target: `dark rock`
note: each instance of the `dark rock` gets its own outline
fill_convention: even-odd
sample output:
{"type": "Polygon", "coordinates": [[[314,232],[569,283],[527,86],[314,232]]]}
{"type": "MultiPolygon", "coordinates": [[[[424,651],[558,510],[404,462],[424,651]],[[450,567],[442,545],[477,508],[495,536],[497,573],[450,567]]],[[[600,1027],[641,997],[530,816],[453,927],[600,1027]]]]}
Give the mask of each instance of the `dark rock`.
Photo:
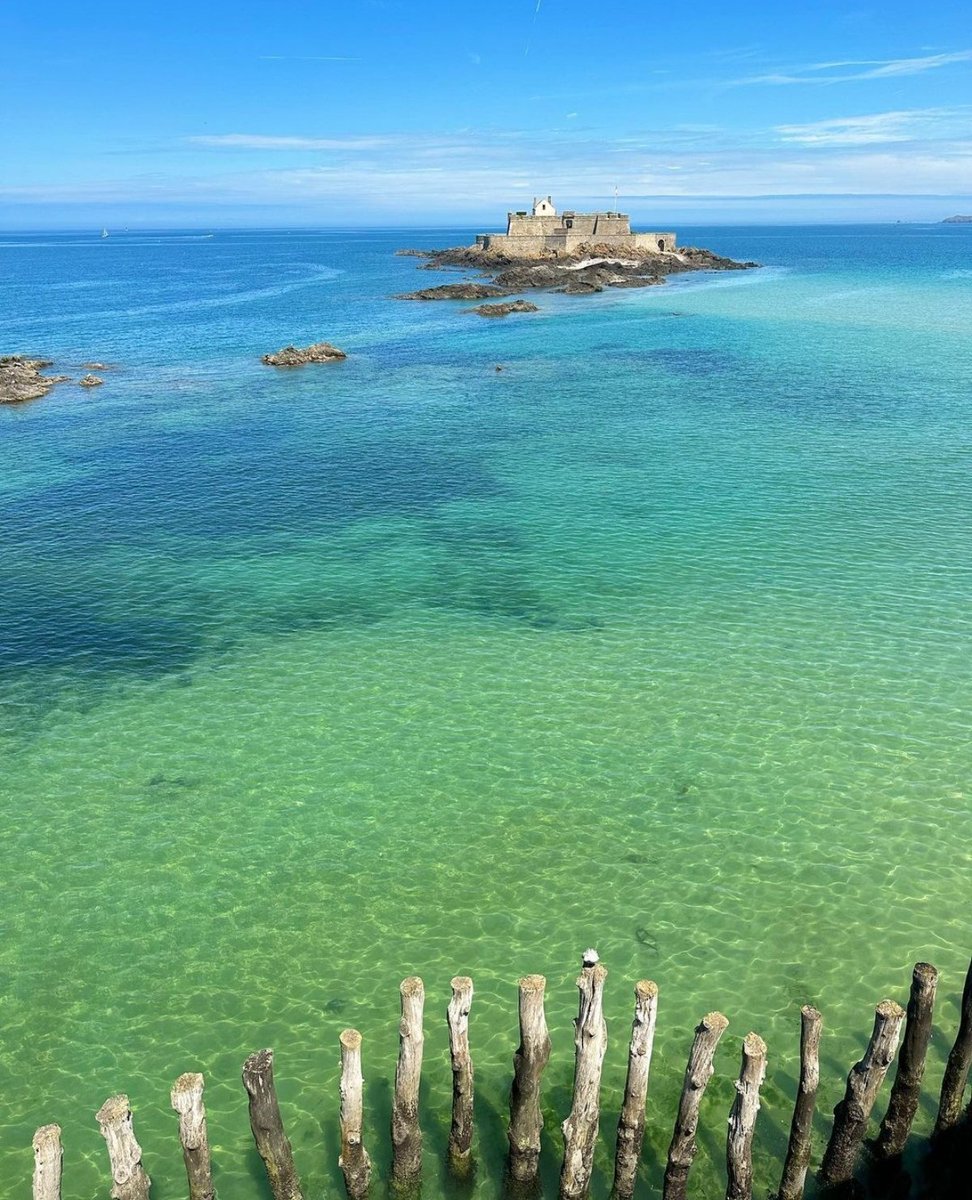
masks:
{"type": "Polygon", "coordinates": [[[451,299],[466,300],[475,300],[502,297],[510,294],[510,290],[487,284],[472,282],[463,282],[422,289],[409,293],[397,295],[395,299],[430,301],[451,299]]]}
{"type": "Polygon", "coordinates": [[[87,388],[93,388],[103,385],[104,380],[94,374],[88,373],[79,380],[79,386],[87,388]]]}
{"type": "Polygon", "coordinates": [[[278,367],[298,366],[313,363],[324,363],[344,360],[348,357],[345,352],[326,342],[322,342],[303,348],[288,346],[274,353],[263,355],[261,361],[266,365],[278,367]]]}
{"type": "Polygon", "coordinates": [[[0,404],[15,404],[43,397],[58,383],[66,381],[68,376],[45,376],[40,374],[41,370],[52,365],[51,360],[31,359],[20,355],[0,356],[0,404]]]}
{"type": "Polygon", "coordinates": [[[530,302],[522,300],[517,300],[512,302],[489,304],[483,304],[465,311],[489,318],[504,317],[513,313],[529,313],[539,311],[538,306],[530,302]]]}

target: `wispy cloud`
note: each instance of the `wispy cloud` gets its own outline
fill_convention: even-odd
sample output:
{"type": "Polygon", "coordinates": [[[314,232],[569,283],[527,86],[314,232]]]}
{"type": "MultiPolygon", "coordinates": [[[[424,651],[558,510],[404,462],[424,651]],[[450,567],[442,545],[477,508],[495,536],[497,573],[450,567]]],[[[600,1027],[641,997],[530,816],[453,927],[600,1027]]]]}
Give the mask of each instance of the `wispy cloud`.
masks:
{"type": "Polygon", "coordinates": [[[782,142],[807,146],[830,147],[837,146],[860,146],[887,143],[906,142],[946,135],[968,125],[969,108],[931,108],[918,110],[902,110],[859,116],[835,118],[804,124],[786,124],[775,127],[775,132],[782,142]]]}
{"type": "Polygon", "coordinates": [[[786,71],[747,76],[730,82],[734,85],[821,85],[915,75],[954,64],[972,61],[972,49],[910,58],[868,60],[843,60],[809,64],[786,71]]]}
{"type": "Polygon", "coordinates": [[[223,148],[253,150],[305,151],[366,150],[383,148],[392,144],[393,139],[381,136],[354,136],[334,138],[262,135],[239,133],[191,136],[184,140],[191,145],[210,148],[223,148]]]}
{"type": "Polygon", "coordinates": [[[309,56],[287,55],[261,55],[258,60],[263,61],[292,62],[354,62],[361,61],[360,57],[352,56],[309,56]]]}

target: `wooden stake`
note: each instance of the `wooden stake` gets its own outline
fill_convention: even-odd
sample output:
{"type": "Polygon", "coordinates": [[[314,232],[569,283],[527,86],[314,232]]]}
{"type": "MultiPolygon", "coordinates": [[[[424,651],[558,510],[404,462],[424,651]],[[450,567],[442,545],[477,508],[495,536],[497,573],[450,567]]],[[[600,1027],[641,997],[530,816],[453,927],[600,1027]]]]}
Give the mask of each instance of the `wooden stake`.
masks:
{"type": "Polygon", "coordinates": [[[895,1054],[905,1014],[904,1010],[893,1001],[887,999],[877,1004],[872,1034],[863,1058],[849,1072],[844,1099],[836,1106],[834,1125],[819,1175],[821,1183],[828,1186],[847,1183],[852,1178],[860,1148],[864,1138],[869,1117],[881,1085],[895,1054]]]}
{"type": "Polygon", "coordinates": [[[618,1200],[630,1200],[634,1193],[636,1176],[644,1139],[646,1098],[656,1024],[658,987],[653,981],[642,980],[635,985],[635,1013],[633,1022],[623,1103],[618,1126],[614,1181],[612,1195],[618,1200]]]}
{"type": "Polygon", "coordinates": [[[113,1182],[110,1194],[113,1200],[148,1200],[151,1182],[141,1165],[142,1151],[134,1135],[132,1114],[128,1097],[122,1093],[106,1100],[97,1115],[102,1135],[106,1140],[113,1182]]]}
{"type": "Polygon", "coordinates": [[[904,1148],[918,1107],[927,1051],[932,1029],[932,1021],[938,976],[936,967],[919,961],[914,968],[905,1029],[898,1060],[898,1065],[888,1109],[873,1148],[877,1158],[886,1159],[899,1155],[904,1148]]]}
{"type": "Polygon", "coordinates": [[[423,1054],[424,1036],[423,1032],[424,984],[419,977],[409,977],[400,984],[401,1002],[400,1042],[395,1081],[392,1116],[393,1164],[392,1179],[399,1191],[415,1189],[420,1179],[422,1163],[422,1134],[419,1121],[419,1089],[423,1054]]]}
{"type": "Polygon", "coordinates": [[[33,1200],[60,1200],[62,1171],[63,1151],[61,1143],[61,1128],[56,1124],[48,1124],[37,1129],[32,1140],[35,1162],[33,1178],[33,1200]]]}
{"type": "Polygon", "coordinates": [[[469,1017],[473,996],[473,980],[468,977],[455,977],[451,980],[452,998],[447,1009],[451,1062],[453,1078],[452,1120],[449,1141],[449,1163],[457,1174],[467,1175],[471,1164],[471,1148],[473,1133],[473,1110],[474,1102],[473,1069],[469,1046],[469,1017]]]}
{"type": "Polygon", "coordinates": [[[602,1065],[607,1043],[607,1029],[603,1014],[603,991],[607,970],[599,961],[595,951],[589,950],[584,953],[582,970],[577,982],[579,993],[579,1011],[575,1023],[575,1062],[573,1100],[570,1114],[563,1124],[564,1142],[564,1156],[560,1180],[560,1200],[580,1200],[588,1191],[599,1124],[599,1093],[602,1065]]]}
{"type": "Polygon", "coordinates": [[[788,1147],[777,1200],[802,1200],[812,1147],[812,1126],[819,1082],[819,1046],[822,1028],[822,1016],[814,1006],[806,1005],[801,1009],[801,1063],[799,1083],[790,1132],[788,1147]]]}
{"type": "Polygon", "coordinates": [[[540,1101],[542,1076],[549,1059],[551,1047],[544,1011],[545,976],[529,975],[519,979],[519,1015],[520,1045],[514,1056],[514,1075],[510,1100],[509,1163],[511,1177],[519,1183],[532,1183],[537,1175],[543,1125],[540,1101]]]}
{"type": "Polygon", "coordinates": [[[713,1060],[717,1045],[728,1024],[728,1019],[718,1011],[705,1015],[696,1031],[685,1074],[673,1136],[669,1150],[663,1190],[663,1200],[685,1200],[688,1175],[698,1148],[695,1140],[701,1100],[708,1082],[714,1072],[713,1060]]]}
{"type": "Polygon", "coordinates": [[[265,1166],[274,1200],[303,1200],[300,1184],[294,1164],[291,1144],[285,1133],[274,1085],[272,1049],[264,1049],[249,1056],[243,1065],[242,1080],[249,1097],[249,1114],[251,1128],[256,1145],[265,1166]]]}
{"type": "Polygon", "coordinates": [[[340,1113],[341,1147],[338,1166],[342,1169],[349,1200],[361,1200],[368,1194],[371,1172],[371,1161],[363,1145],[363,1081],[361,1051],[362,1035],[355,1029],[344,1029],[339,1038],[341,1050],[340,1113]]]}
{"type": "Polygon", "coordinates": [[[753,1175],[751,1150],[755,1124],[760,1106],[759,1092],[765,1078],[767,1061],[767,1047],[762,1038],[753,1031],[744,1037],[740,1074],[735,1086],[737,1094],[730,1113],[726,1155],[728,1179],[726,1200],[752,1200],[753,1175]]]}
{"type": "Polygon", "coordinates": [[[940,1105],[933,1136],[939,1136],[955,1126],[959,1121],[964,1093],[972,1064],[972,963],[970,965],[965,983],[962,1000],[959,1031],[947,1061],[941,1092],[940,1105]]]}
{"type": "Polygon", "coordinates": [[[179,1133],[189,1185],[190,1200],[212,1200],[215,1194],[211,1174],[211,1159],[208,1141],[205,1110],[203,1102],[204,1076],[198,1073],[185,1073],[176,1080],[171,1090],[171,1103],[174,1110],[179,1113],[179,1133]]]}

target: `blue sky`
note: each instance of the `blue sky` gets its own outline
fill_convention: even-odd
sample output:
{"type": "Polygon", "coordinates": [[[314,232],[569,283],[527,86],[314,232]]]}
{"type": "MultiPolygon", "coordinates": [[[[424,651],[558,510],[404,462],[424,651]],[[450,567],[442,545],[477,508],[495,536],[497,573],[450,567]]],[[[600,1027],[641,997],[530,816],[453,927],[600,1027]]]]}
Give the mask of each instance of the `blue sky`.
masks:
{"type": "Polygon", "coordinates": [[[701,0],[689,5],[662,5],[646,0],[334,0],[278,4],[220,0],[142,4],[68,0],[3,0],[0,23],[0,228],[131,225],[442,224],[492,226],[541,191],[575,207],[621,203],[636,219],[664,226],[682,222],[935,219],[972,208],[972,21],[967,3],[775,3],[701,0]]]}

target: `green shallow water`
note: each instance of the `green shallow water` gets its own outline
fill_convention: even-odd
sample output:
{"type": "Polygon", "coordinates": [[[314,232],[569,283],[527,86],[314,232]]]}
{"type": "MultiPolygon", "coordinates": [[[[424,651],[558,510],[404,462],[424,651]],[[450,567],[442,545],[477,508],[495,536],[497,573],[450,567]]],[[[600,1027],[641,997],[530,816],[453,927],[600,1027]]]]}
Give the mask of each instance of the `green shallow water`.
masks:
{"type": "MultiPolygon", "coordinates": [[[[8,862],[0,946],[4,1080],[0,1143],[4,1194],[27,1186],[33,1128],[54,1119],[64,1128],[68,1198],[106,1191],[105,1151],[92,1115],[111,1091],[128,1091],[158,1199],[181,1195],[185,1184],[167,1088],[181,1070],[204,1070],[219,1194],[261,1199],[266,1192],[250,1138],[238,1068],[251,1049],[273,1045],[283,1111],[309,1195],[337,1194],[337,1034],[351,1024],[364,1033],[367,1142],[384,1180],[400,979],[422,974],[428,994],[424,1111],[428,1200],[451,1191],[442,1169],[451,1081],[444,1016],[452,974],[473,975],[479,1169],[473,1194],[497,1192],[520,974],[546,973],[553,1056],[547,1077],[545,1179],[553,1188],[569,1099],[578,953],[595,944],[608,968],[604,1113],[594,1192],[607,1194],[635,980],[655,978],[661,991],[641,1194],[656,1196],[693,1025],[713,1007],[731,1018],[705,1103],[692,1195],[723,1195],[724,1131],[744,1033],[764,1035],[771,1057],[755,1151],[759,1195],[776,1183],[795,1090],[801,1003],[824,1012],[820,1138],[883,995],[905,1000],[912,962],[927,958],[943,973],[920,1132],[928,1133],[970,951],[970,473],[969,238],[869,247],[866,234],[737,232],[715,248],[771,263],[766,272],[580,302],[549,298],[539,319],[501,326],[384,301],[415,268],[388,255],[403,238],[244,238],[215,263],[186,256],[172,295],[135,298],[152,245],[111,266],[131,287],[127,325],[116,284],[60,333],[52,310],[22,324],[23,346],[125,360],[95,402],[62,390],[40,406],[0,414],[6,631],[0,645],[1,832],[8,862]],[[254,374],[251,353],[321,326],[353,356],[333,373],[254,374]],[[168,340],[139,348],[138,331],[163,303],[168,340]],[[288,268],[307,283],[265,298],[259,282],[288,268]],[[243,299],[220,308],[217,282],[230,271],[243,299]]],[[[98,282],[98,270],[62,251],[53,273],[98,282]]]]}

